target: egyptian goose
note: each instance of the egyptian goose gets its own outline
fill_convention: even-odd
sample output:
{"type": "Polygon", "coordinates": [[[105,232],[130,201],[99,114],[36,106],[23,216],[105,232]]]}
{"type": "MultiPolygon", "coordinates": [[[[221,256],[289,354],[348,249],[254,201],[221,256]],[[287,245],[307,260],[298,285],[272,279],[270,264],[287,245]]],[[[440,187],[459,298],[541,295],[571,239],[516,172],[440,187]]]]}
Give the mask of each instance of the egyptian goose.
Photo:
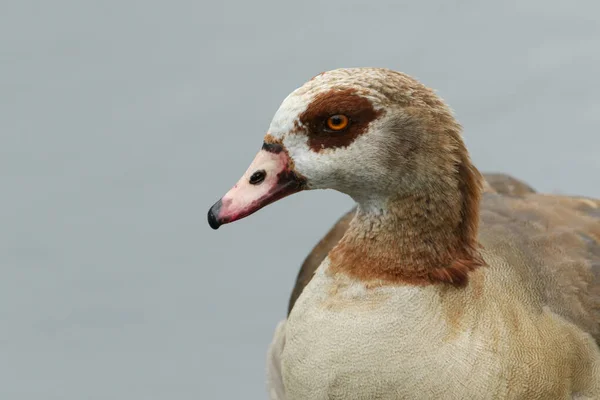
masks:
{"type": "Polygon", "coordinates": [[[289,95],[276,112],[261,150],[239,182],[209,210],[208,219],[212,228],[244,217],[285,196],[306,189],[335,189],[354,198],[357,208],[341,220],[340,226],[323,247],[328,256],[316,256],[320,264],[300,282],[287,319],[278,325],[267,357],[271,399],[600,399],[600,309],[600,200],[544,195],[525,189],[512,196],[487,184],[472,163],[461,137],[461,128],[446,105],[433,91],[406,75],[382,68],[337,69],[320,74],[289,95]]]}

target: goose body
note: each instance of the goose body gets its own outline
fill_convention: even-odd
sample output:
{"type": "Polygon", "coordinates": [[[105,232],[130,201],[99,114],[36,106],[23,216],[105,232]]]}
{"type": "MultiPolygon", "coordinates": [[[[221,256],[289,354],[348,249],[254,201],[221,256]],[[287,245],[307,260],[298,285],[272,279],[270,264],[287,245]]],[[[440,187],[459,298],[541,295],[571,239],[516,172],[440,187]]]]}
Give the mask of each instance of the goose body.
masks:
{"type": "Polygon", "coordinates": [[[431,91],[408,76],[381,68],[340,69],[320,74],[287,97],[273,119],[262,150],[238,184],[210,210],[209,221],[213,227],[239,219],[280,198],[303,189],[332,188],[354,197],[358,207],[342,218],[305,261],[291,297],[288,318],[278,325],[268,355],[269,392],[272,399],[600,399],[600,308],[600,201],[589,199],[538,194],[524,184],[516,185],[500,175],[489,175],[487,184],[471,162],[460,136],[460,127],[443,102],[431,91]]]}
{"type": "MultiPolygon", "coordinates": [[[[596,341],[599,325],[597,283],[590,287],[583,280],[590,259],[600,268],[600,250],[594,254],[586,238],[599,223],[594,214],[600,213],[600,203],[588,200],[536,195],[529,199],[508,197],[502,194],[486,193],[483,198],[480,240],[488,267],[473,272],[468,287],[459,289],[435,286],[366,288],[363,283],[344,279],[333,279],[327,273],[327,259],[321,264],[285,322],[278,327],[270,353],[274,361],[269,373],[278,376],[285,387],[296,387],[290,392],[301,393],[303,387],[309,391],[296,398],[461,399],[547,399],[598,398],[600,366],[596,341]],[[566,218],[573,228],[555,224],[558,218],[566,218]],[[573,280],[573,273],[582,273],[578,288],[573,280]],[[313,398],[309,396],[319,386],[324,390],[313,398]],[[534,254],[528,248],[547,249],[534,254]],[[372,384],[365,385],[366,378],[370,373],[372,384]],[[394,389],[376,396],[367,394],[394,389]],[[364,344],[369,343],[369,352],[364,352],[364,344]],[[571,250],[560,255],[568,245],[571,250]],[[332,341],[345,346],[331,346],[332,341]]],[[[271,385],[275,392],[279,384],[276,379],[271,385]]]]}

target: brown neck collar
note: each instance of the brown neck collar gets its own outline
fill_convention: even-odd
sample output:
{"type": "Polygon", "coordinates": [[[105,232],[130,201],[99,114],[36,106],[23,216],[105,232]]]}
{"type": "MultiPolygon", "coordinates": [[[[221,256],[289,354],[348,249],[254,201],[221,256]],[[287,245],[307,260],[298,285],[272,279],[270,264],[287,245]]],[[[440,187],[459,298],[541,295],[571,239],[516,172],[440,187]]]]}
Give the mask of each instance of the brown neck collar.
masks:
{"type": "Polygon", "coordinates": [[[484,263],[478,251],[477,233],[479,220],[479,205],[482,189],[482,177],[470,161],[465,148],[460,157],[456,175],[444,179],[436,189],[429,192],[387,201],[379,211],[359,206],[357,213],[345,235],[329,254],[331,274],[340,272],[364,281],[378,281],[389,284],[401,284],[424,285],[443,283],[464,287],[468,281],[468,273],[484,263]]]}

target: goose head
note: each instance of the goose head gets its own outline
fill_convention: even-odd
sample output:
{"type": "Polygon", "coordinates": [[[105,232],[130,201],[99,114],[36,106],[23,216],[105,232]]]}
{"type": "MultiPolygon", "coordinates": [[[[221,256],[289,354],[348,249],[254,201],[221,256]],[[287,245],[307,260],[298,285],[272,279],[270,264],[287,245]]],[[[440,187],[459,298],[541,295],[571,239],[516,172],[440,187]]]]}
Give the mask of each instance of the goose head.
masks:
{"type": "Polygon", "coordinates": [[[281,198],[302,190],[333,189],[351,196],[358,204],[358,211],[367,214],[384,214],[405,198],[419,204],[414,209],[399,211],[426,216],[431,223],[453,227],[448,233],[473,243],[477,224],[477,209],[481,188],[481,175],[472,165],[461,137],[461,128],[444,102],[431,90],[405,74],[382,68],[344,68],[322,73],[295,90],[284,100],[272,119],[261,150],[237,184],[210,209],[208,215],[209,225],[215,229],[222,225],[242,218],[281,198]],[[434,213],[434,208],[444,212],[434,213]]]}

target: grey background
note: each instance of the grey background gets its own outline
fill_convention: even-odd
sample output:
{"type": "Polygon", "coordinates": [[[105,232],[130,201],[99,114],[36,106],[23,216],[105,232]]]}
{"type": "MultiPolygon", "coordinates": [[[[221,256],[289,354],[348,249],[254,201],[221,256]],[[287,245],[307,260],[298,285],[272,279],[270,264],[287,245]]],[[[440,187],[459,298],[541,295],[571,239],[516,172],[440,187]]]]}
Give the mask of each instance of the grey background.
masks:
{"type": "Polygon", "coordinates": [[[273,113],[289,92],[320,71],[345,66],[384,66],[409,73],[440,92],[457,113],[474,160],[481,170],[510,172],[541,190],[600,197],[600,99],[600,1],[585,1],[295,1],[43,1],[0,1],[0,272],[0,399],[265,399],[263,359],[275,325],[282,318],[298,267],[312,245],[351,204],[350,200],[334,192],[305,192],[280,202],[240,222],[213,233],[206,223],[206,209],[236,182],[258,150],[273,113]]]}

